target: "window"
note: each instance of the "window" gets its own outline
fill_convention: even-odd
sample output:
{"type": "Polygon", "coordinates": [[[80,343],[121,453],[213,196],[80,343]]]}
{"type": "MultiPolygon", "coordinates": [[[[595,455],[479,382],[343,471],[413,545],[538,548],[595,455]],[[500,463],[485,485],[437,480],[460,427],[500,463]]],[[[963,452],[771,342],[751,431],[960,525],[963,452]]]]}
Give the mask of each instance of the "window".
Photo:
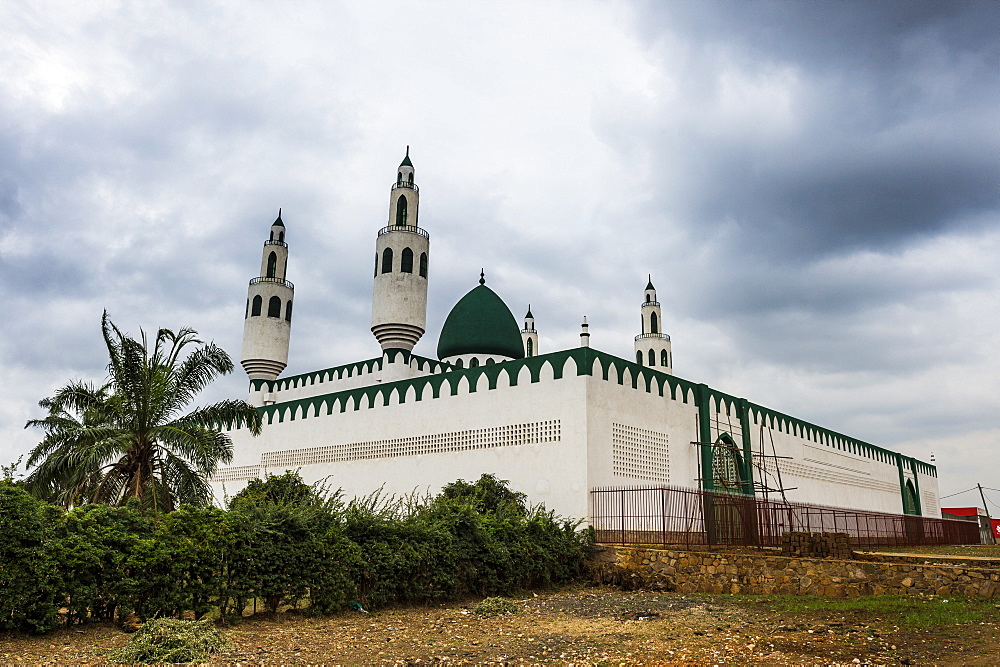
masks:
{"type": "Polygon", "coordinates": [[[723,433],[716,441],[713,450],[712,474],[715,488],[720,491],[732,493],[742,491],[743,481],[741,473],[742,459],[731,436],[727,433],[723,433]]]}
{"type": "Polygon", "coordinates": [[[276,253],[272,251],[269,255],[267,262],[266,277],[270,278],[274,278],[276,275],[276,266],[277,258],[276,253]]]}
{"type": "Polygon", "coordinates": [[[383,251],[382,260],[382,264],[381,273],[384,274],[392,272],[393,257],[393,253],[391,248],[387,248],[383,251]]]}
{"type": "Polygon", "coordinates": [[[643,355],[641,351],[637,351],[636,354],[636,363],[640,365],[644,364],[643,363],[643,355]]]}
{"type": "Polygon", "coordinates": [[[661,366],[666,367],[670,367],[668,353],[666,350],[662,350],[660,355],[661,359],[661,366]]]}
{"type": "Polygon", "coordinates": [[[279,242],[283,242],[284,238],[284,231],[280,231],[278,236],[278,240],[279,242]]]}
{"type": "Polygon", "coordinates": [[[488,358],[486,361],[486,365],[493,365],[495,362],[493,358],[488,358]]]}
{"type": "Polygon", "coordinates": [[[401,170],[398,174],[397,183],[400,184],[403,182],[403,176],[401,170]]]}
{"type": "Polygon", "coordinates": [[[419,273],[420,277],[427,278],[428,262],[427,253],[421,253],[419,264],[419,273]]]}
{"type": "Polygon", "coordinates": [[[249,318],[250,308],[250,299],[248,298],[246,303],[245,320],[248,316],[249,318]]]}
{"type": "Polygon", "coordinates": [[[650,349],[648,353],[648,365],[651,367],[655,367],[656,363],[656,358],[654,350],[650,349]]]}
{"type": "Polygon", "coordinates": [[[471,368],[475,368],[479,366],[479,362],[478,358],[473,357],[470,361],[469,366],[471,368]]]}
{"type": "Polygon", "coordinates": [[[911,515],[915,515],[919,513],[919,504],[915,488],[911,480],[907,478],[903,492],[903,506],[904,514],[911,515]]]}
{"type": "Polygon", "coordinates": [[[278,296],[273,296],[269,299],[268,312],[268,317],[277,318],[281,318],[281,300],[278,296]]]}
{"type": "Polygon", "coordinates": [[[412,171],[408,176],[408,180],[407,178],[409,184],[413,184],[414,180],[412,171]]]}
{"type": "Polygon", "coordinates": [[[292,313],[292,302],[293,301],[289,300],[286,305],[285,316],[285,320],[289,322],[291,321],[292,313]]]}
{"type": "Polygon", "coordinates": [[[647,293],[646,296],[646,303],[651,303],[651,295],[647,293]]]}
{"type": "Polygon", "coordinates": [[[406,273],[413,273],[413,251],[408,247],[402,251],[401,258],[401,266],[400,271],[406,273]]]}
{"type": "Polygon", "coordinates": [[[456,368],[460,369],[464,368],[464,363],[462,359],[458,359],[455,363],[456,368]]]}
{"type": "Polygon", "coordinates": [[[251,316],[260,316],[262,308],[262,296],[258,295],[254,297],[252,303],[251,316]]]}
{"type": "Polygon", "coordinates": [[[650,316],[650,333],[657,334],[658,332],[658,320],[657,316],[654,311],[650,316]]]}
{"type": "Polygon", "coordinates": [[[526,357],[533,357],[533,340],[529,337],[526,342],[526,357]]]}
{"type": "Polygon", "coordinates": [[[396,226],[405,226],[407,223],[407,201],[405,195],[400,195],[397,201],[396,216],[396,226]]]}
{"type": "Polygon", "coordinates": [[[377,253],[375,255],[375,259],[374,276],[376,276],[377,278],[378,273],[379,257],[377,253]]]}

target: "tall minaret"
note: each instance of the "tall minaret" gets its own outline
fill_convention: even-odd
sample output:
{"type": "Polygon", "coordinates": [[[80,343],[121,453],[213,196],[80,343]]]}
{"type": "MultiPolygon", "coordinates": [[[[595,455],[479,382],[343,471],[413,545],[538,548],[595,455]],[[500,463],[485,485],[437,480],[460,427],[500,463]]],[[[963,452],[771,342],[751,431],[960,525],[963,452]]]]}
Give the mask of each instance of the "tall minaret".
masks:
{"type": "Polygon", "coordinates": [[[670,336],[662,332],[662,318],[660,306],[650,277],[645,290],[645,298],[641,307],[642,333],[635,337],[635,350],[636,360],[638,364],[654,367],[667,373],[672,373],[672,356],[670,336]]]}
{"type": "Polygon", "coordinates": [[[285,229],[279,208],[278,217],[271,226],[269,239],[264,243],[259,277],[251,279],[248,290],[241,360],[242,365],[251,380],[259,379],[274,380],[287,365],[294,287],[286,278],[288,251],[285,239],[285,229]]]}
{"type": "Polygon", "coordinates": [[[534,325],[534,320],[529,303],[527,312],[524,319],[524,327],[521,332],[525,353],[525,358],[539,355],[538,340],[538,335],[534,325]]]}
{"type": "Polygon", "coordinates": [[[429,234],[418,226],[419,190],[414,181],[414,170],[408,154],[408,145],[406,155],[398,169],[396,183],[391,187],[388,225],[380,230],[377,237],[371,330],[384,350],[391,349],[411,350],[425,331],[429,251],[429,234]]]}

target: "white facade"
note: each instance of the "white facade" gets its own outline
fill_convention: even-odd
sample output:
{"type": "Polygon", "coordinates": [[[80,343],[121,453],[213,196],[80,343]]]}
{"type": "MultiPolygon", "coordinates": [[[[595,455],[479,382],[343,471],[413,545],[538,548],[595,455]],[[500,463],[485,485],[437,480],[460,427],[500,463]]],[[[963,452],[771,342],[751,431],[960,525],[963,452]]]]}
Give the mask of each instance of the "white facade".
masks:
{"type": "Polygon", "coordinates": [[[326,478],[350,497],[382,488],[391,493],[434,492],[455,479],[473,480],[486,471],[511,481],[512,487],[559,513],[586,519],[590,489],[665,484],[695,488],[703,486],[706,446],[727,432],[739,444],[747,431],[757,485],[776,488],[779,472],[790,501],[899,513],[903,511],[900,479],[918,478],[923,516],[939,516],[936,475],[931,466],[667,374],[588,348],[575,349],[475,368],[456,369],[400,351],[360,363],[271,382],[254,381],[254,402],[263,406],[266,426],[257,439],[244,430],[233,431],[237,457],[213,479],[218,493],[234,494],[251,478],[296,468],[308,482],[326,478]],[[708,439],[704,437],[700,406],[707,406],[708,439]]]}
{"type": "MultiPolygon", "coordinates": [[[[391,272],[376,271],[372,327],[384,349],[380,357],[286,378],[251,377],[251,400],[264,415],[263,433],[255,439],[244,429],[231,432],[236,447],[233,464],[218,471],[212,481],[218,497],[235,494],[249,479],[296,469],[308,483],[325,478],[351,498],[381,489],[389,493],[435,492],[456,478],[472,481],[489,472],[559,514],[587,519],[591,489],[661,485],[735,491],[797,502],[940,517],[936,471],[932,466],[673,375],[670,339],[662,331],[662,313],[650,282],[642,305],[643,333],[636,340],[636,360],[621,359],[589,347],[589,331],[584,317],[580,347],[540,355],[530,307],[522,329],[511,321],[512,345],[525,347],[523,359],[469,352],[439,361],[413,355],[399,331],[409,327],[424,333],[427,280],[418,270],[409,274],[394,267],[391,272]],[[423,280],[415,292],[399,280],[423,280]],[[375,324],[398,331],[382,337],[375,324]]],[[[396,248],[399,242],[426,253],[427,237],[390,227],[379,234],[377,249],[396,248]]],[[[481,280],[466,303],[489,303],[491,323],[514,317],[481,280]]],[[[400,206],[397,189],[416,223],[416,187],[393,187],[390,214],[400,206]]],[[[472,337],[463,344],[475,345],[475,329],[464,320],[451,331],[472,337]]],[[[397,183],[413,183],[408,156],[397,174],[397,183]]],[[[267,340],[250,327],[247,340],[267,340]]],[[[280,348],[280,342],[260,344],[269,352],[280,348]]]]}

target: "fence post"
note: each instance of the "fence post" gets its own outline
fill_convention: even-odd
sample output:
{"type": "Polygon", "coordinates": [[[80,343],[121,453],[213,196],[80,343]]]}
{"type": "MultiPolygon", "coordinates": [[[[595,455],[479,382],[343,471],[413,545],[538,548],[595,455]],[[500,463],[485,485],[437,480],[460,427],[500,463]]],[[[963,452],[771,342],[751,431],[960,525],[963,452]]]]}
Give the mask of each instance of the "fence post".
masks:
{"type": "Polygon", "coordinates": [[[625,489],[620,489],[620,510],[621,544],[627,544],[626,540],[625,519],[625,489]]]}
{"type": "Polygon", "coordinates": [[[666,489],[662,487],[660,488],[661,510],[661,545],[667,545],[666,536],[666,489]]]}

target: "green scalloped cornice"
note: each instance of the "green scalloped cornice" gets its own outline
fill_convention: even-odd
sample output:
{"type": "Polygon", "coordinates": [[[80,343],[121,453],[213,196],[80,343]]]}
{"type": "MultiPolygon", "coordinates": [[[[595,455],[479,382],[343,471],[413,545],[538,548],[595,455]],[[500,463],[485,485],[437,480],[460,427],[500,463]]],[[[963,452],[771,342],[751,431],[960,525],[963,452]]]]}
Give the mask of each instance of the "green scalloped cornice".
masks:
{"type": "MultiPolygon", "coordinates": [[[[258,408],[268,424],[333,413],[334,409],[340,412],[388,404],[394,392],[400,403],[404,403],[409,389],[414,388],[416,402],[458,394],[461,381],[468,382],[468,393],[476,393],[480,376],[485,375],[488,381],[487,391],[497,389],[500,374],[507,373],[509,386],[516,386],[522,367],[529,370],[531,383],[539,382],[542,369],[548,363],[555,381],[562,379],[569,360],[575,361],[575,376],[594,375],[603,380],[623,385],[628,371],[630,387],[687,404],[696,402],[696,394],[701,391],[710,409],[723,414],[727,406],[738,415],[745,409],[753,425],[765,427],[841,450],[846,450],[896,467],[907,461],[914,471],[933,477],[937,476],[936,466],[822,427],[732,395],[588,347],[582,347],[471,368],[457,369],[448,364],[411,354],[422,369],[426,363],[433,374],[278,403],[258,408]],[[599,375],[595,373],[595,361],[599,368],[599,375]]],[[[292,387],[313,384],[316,377],[351,377],[362,369],[368,372],[382,364],[383,358],[378,358],[273,381],[257,380],[251,382],[258,390],[266,383],[274,385],[288,382],[292,387]]],[[[404,350],[387,350],[385,355],[393,357],[404,350]]]]}

